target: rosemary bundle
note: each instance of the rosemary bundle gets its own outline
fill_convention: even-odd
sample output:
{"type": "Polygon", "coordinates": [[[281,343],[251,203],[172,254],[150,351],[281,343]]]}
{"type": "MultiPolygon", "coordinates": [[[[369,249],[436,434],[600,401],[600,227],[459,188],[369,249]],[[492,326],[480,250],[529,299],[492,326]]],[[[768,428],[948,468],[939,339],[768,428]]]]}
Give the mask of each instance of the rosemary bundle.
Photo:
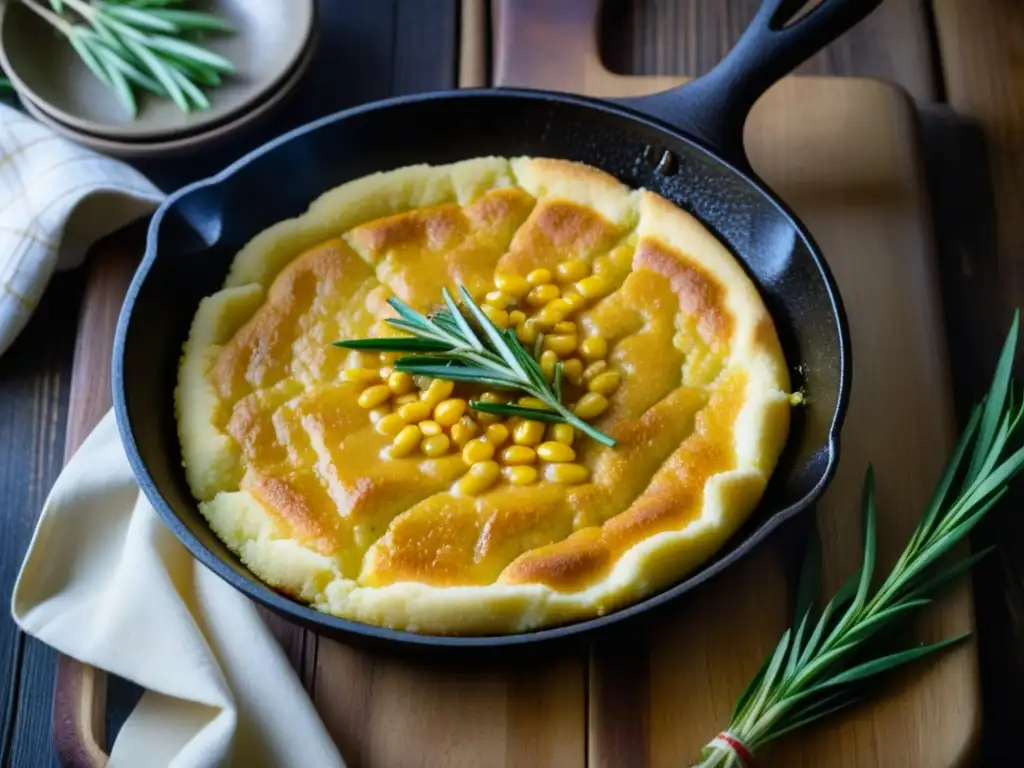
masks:
{"type": "Polygon", "coordinates": [[[542,401],[550,410],[526,407],[509,403],[496,403],[471,400],[468,406],[477,411],[547,422],[566,422],[607,446],[615,446],[615,441],[576,416],[562,401],[562,363],[556,364],[552,384],[548,383],[538,362],[522,345],[512,329],[499,329],[478,306],[464,287],[458,286],[464,310],[456,302],[446,287],[442,293],[447,308],[425,317],[397,298],[389,298],[388,302],[400,316],[386,321],[391,327],[404,332],[410,336],[336,341],[333,346],[364,351],[415,353],[395,360],[394,369],[416,375],[469,383],[497,389],[519,391],[542,401]]]}
{"type": "Polygon", "coordinates": [[[727,727],[704,748],[699,768],[722,768],[749,765],[755,752],[777,738],[846,707],[866,695],[865,684],[879,674],[904,665],[961,641],[966,635],[890,653],[892,633],[905,627],[918,610],[929,604],[938,592],[961,576],[990,550],[983,550],[951,564],[938,566],[936,562],[962,540],[1007,492],[1009,482],[1024,465],[1024,448],[1012,448],[1019,442],[1017,429],[1024,411],[1024,403],[1016,402],[1011,374],[1020,316],[1016,312],[988,393],[974,410],[925,511],[907,546],[879,587],[872,592],[876,552],[876,515],[873,474],[869,467],[863,491],[864,554],[861,567],[817,614],[813,604],[820,574],[820,541],[813,534],[798,583],[794,621],[740,697],[727,727]]]}
{"type": "Polygon", "coordinates": [[[185,113],[209,108],[210,102],[202,87],[219,87],[223,77],[234,73],[234,65],[227,59],[202,47],[188,37],[198,32],[233,32],[231,25],[212,14],[169,7],[184,4],[188,0],[49,0],[49,8],[45,7],[42,0],[19,0],[64,36],[84,63],[100,81],[113,91],[132,118],[138,114],[136,88],[171,100],[185,113]]]}

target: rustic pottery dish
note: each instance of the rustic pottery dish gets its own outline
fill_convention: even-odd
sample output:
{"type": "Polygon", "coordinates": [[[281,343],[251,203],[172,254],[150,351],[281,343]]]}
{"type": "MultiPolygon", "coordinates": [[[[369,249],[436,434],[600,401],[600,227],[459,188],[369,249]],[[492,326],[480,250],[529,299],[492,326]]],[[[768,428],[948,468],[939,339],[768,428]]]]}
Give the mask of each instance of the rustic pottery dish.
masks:
{"type": "Polygon", "coordinates": [[[642,98],[612,102],[532,90],[481,90],[432,93],[378,102],[325,117],[275,139],[209,179],[186,187],[170,197],[153,217],[144,258],[128,292],[117,329],[113,366],[114,408],[128,455],[142,489],[163,519],[197,558],[248,596],[317,631],[354,641],[377,642],[405,648],[500,647],[539,643],[583,635],[653,610],[695,587],[743,556],[786,520],[811,506],[830,481],[836,466],[850,380],[849,335],[841,300],[823,257],[807,230],[751,170],[742,147],[743,124],[752,105],[769,86],[869,13],[880,0],[826,0],[786,27],[794,3],[767,0],[730,54],[709,74],[680,88],[642,98]],[[201,299],[219,290],[235,256],[260,230],[302,214],[322,192],[362,176],[421,163],[440,164],[496,155],[558,158],[592,165],[634,188],[648,188],[693,215],[744,265],[773,319],[795,387],[807,393],[806,406],[794,410],[787,441],[768,489],[747,523],[695,573],[649,597],[600,617],[536,631],[468,637],[422,634],[379,627],[318,612],[266,586],[221,543],[199,512],[182,470],[173,401],[179,355],[201,299]]]}
{"type": "Polygon", "coordinates": [[[0,63],[20,94],[53,119],[80,133],[111,141],[168,141],[210,130],[247,114],[276,91],[280,91],[310,46],[316,22],[315,0],[213,0],[198,8],[216,13],[234,26],[235,33],[211,35],[203,40],[204,47],[231,60],[238,70],[219,87],[207,90],[211,108],[184,114],[170,99],[158,99],[147,94],[139,100],[139,113],[133,120],[110,90],[93,75],[67,42],[43,20],[17,0],[0,5],[0,63]]]}

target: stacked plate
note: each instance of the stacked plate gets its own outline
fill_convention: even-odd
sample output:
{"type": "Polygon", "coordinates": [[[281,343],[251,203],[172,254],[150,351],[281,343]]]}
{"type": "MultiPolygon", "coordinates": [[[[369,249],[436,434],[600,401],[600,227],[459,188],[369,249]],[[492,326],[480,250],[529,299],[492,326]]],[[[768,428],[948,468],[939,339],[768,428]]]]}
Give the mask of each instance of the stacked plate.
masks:
{"type": "MultiPolygon", "coordinates": [[[[227,135],[266,114],[298,84],[313,58],[316,35],[316,0],[211,0],[196,4],[198,10],[212,12],[229,23],[235,32],[206,36],[201,46],[230,60],[236,69],[219,87],[203,89],[211,105],[206,109],[183,112],[173,101],[136,90],[138,110],[133,118],[111,90],[93,74],[65,36],[57,33],[48,21],[20,0],[12,0],[0,6],[0,62],[27,112],[69,139],[109,155],[128,158],[166,156],[227,135]]],[[[48,8],[48,0],[27,0],[48,8]]]]}

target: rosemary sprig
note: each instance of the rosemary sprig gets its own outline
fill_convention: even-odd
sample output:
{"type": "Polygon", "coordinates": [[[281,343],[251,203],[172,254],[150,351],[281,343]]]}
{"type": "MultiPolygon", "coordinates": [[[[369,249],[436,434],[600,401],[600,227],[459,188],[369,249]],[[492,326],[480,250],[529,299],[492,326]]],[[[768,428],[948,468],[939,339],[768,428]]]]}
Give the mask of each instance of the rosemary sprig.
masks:
{"type": "Polygon", "coordinates": [[[136,89],[141,89],[160,97],[170,97],[184,113],[210,108],[209,99],[200,86],[215,87],[221,84],[223,77],[234,73],[234,65],[227,59],[184,38],[194,32],[233,32],[233,28],[225,21],[211,14],[166,7],[181,4],[184,0],[49,0],[49,9],[39,0],[19,0],[64,36],[83,62],[100,81],[113,91],[127,112],[134,118],[138,113],[136,89]]]}
{"type": "Polygon", "coordinates": [[[1019,325],[1019,311],[1013,318],[987,397],[976,406],[926,509],[905,550],[876,591],[871,595],[876,553],[876,516],[873,472],[869,467],[863,491],[864,556],[861,568],[837,592],[816,618],[813,603],[820,574],[820,542],[814,532],[798,583],[794,621],[737,702],[728,727],[704,748],[699,768],[744,766],[744,751],[751,754],[778,737],[846,707],[866,694],[864,683],[879,674],[911,662],[961,641],[965,635],[891,653],[890,633],[901,628],[943,588],[965,573],[990,550],[984,550],[938,569],[935,562],[963,539],[1008,490],[1008,483],[1024,465],[1024,448],[1009,449],[1019,443],[1017,429],[1024,411],[1024,404],[1015,401],[1011,372],[1019,325]]]}
{"type": "Polygon", "coordinates": [[[388,325],[410,336],[336,341],[333,346],[368,351],[415,353],[419,356],[398,358],[394,365],[395,370],[412,374],[523,392],[544,402],[551,410],[534,409],[512,404],[470,401],[469,406],[478,411],[545,421],[566,422],[607,446],[615,446],[615,441],[576,416],[561,402],[561,372],[556,369],[554,389],[549,386],[538,363],[523,347],[512,329],[499,329],[476,304],[466,289],[460,285],[458,290],[465,312],[456,302],[446,287],[442,292],[447,308],[425,317],[397,298],[387,299],[400,317],[387,319],[388,325]]]}

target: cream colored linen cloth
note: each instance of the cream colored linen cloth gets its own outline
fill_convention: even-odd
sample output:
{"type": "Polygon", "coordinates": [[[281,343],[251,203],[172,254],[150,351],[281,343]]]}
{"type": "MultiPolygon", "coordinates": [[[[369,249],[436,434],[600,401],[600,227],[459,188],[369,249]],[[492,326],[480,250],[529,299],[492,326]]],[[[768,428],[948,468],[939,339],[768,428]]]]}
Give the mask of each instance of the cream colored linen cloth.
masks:
{"type": "MultiPolygon", "coordinates": [[[[112,768],[197,768],[211,766],[330,768],[345,766],[301,683],[251,602],[199,563],[162,523],[134,480],[111,412],[107,414],[64,469],[47,498],[12,595],[11,613],[22,630],[71,657],[133,681],[145,692],[111,747],[112,768]]],[[[26,322],[54,270],[79,265],[90,243],[156,207],[163,195],[131,167],[71,144],[13,109],[0,104],[0,355],[26,322]]]]}
{"type": "Polygon", "coordinates": [[[0,357],[28,321],[55,270],[71,269],[81,264],[89,245],[153,210],[163,199],[163,193],[129,165],[72,143],[11,106],[0,104],[0,357]]]}

